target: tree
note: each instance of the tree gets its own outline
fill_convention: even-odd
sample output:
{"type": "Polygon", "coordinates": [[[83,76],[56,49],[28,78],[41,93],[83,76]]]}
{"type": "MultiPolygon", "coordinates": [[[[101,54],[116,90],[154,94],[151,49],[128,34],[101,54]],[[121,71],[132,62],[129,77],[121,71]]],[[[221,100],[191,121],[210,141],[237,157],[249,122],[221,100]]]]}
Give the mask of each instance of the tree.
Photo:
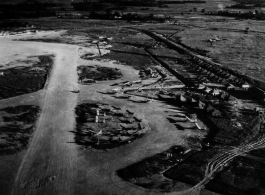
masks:
{"type": "Polygon", "coordinates": [[[244,30],[245,34],[247,34],[249,33],[249,27],[246,27],[245,32],[244,30]]]}
{"type": "Polygon", "coordinates": [[[112,18],[113,14],[112,10],[111,9],[107,9],[106,11],[105,9],[106,16],[108,19],[112,18]]]}
{"type": "Polygon", "coordinates": [[[205,13],[205,9],[202,9],[201,12],[204,13],[205,13]]]}
{"type": "Polygon", "coordinates": [[[154,16],[154,14],[150,13],[149,16],[149,20],[152,20],[154,16]]]}
{"type": "Polygon", "coordinates": [[[130,13],[129,12],[126,16],[126,18],[128,22],[132,21],[133,17],[134,16],[130,13]]]}
{"type": "Polygon", "coordinates": [[[116,11],[114,13],[114,18],[116,16],[117,17],[121,17],[122,16],[120,12],[116,11]]]}

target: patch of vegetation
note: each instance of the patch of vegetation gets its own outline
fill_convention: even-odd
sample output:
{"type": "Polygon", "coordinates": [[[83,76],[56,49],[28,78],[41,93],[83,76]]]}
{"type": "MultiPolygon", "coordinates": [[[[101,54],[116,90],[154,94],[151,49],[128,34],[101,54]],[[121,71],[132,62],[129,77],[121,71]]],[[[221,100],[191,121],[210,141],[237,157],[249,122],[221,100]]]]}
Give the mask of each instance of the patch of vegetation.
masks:
{"type": "Polygon", "coordinates": [[[126,65],[131,66],[138,70],[152,66],[154,64],[151,58],[141,49],[137,49],[137,48],[122,44],[112,44],[113,48],[112,46],[111,52],[110,52],[99,59],[104,59],[115,60],[126,65]]]}
{"type": "Polygon", "coordinates": [[[98,66],[80,66],[77,68],[79,79],[79,83],[84,84],[88,84],[93,83],[97,81],[110,80],[115,80],[122,77],[122,74],[119,69],[115,68],[104,67],[98,66]]]}
{"type": "Polygon", "coordinates": [[[23,106],[9,107],[0,110],[0,120],[2,121],[0,127],[0,155],[4,155],[13,154],[25,149],[29,143],[30,138],[34,130],[35,124],[40,112],[40,108],[38,106],[26,105],[21,105],[23,106]]]}
{"type": "Polygon", "coordinates": [[[0,29],[13,28],[27,27],[31,25],[27,22],[22,22],[15,20],[4,20],[0,22],[0,29]]]}
{"type": "Polygon", "coordinates": [[[66,44],[67,42],[64,40],[62,40],[58,38],[57,39],[55,38],[51,39],[43,38],[41,39],[20,39],[17,41],[27,41],[38,42],[53,43],[62,43],[66,44]]]}
{"type": "Polygon", "coordinates": [[[36,63],[31,66],[22,66],[0,70],[3,73],[0,77],[0,99],[4,99],[17,96],[20,95],[34,92],[39,90],[43,88],[49,75],[53,62],[53,56],[49,55],[44,55],[42,56],[38,56],[39,60],[40,61],[36,63]]]}
{"type": "Polygon", "coordinates": [[[150,127],[146,121],[133,113],[132,111],[128,110],[122,110],[121,108],[104,104],[85,103],[77,106],[75,110],[77,115],[76,120],[77,121],[76,128],[76,135],[75,139],[77,144],[82,145],[84,149],[109,150],[129,143],[141,137],[145,134],[150,131],[150,127]]]}
{"type": "Polygon", "coordinates": [[[141,161],[117,171],[117,174],[123,179],[136,185],[149,189],[158,190],[163,192],[167,192],[171,191],[174,185],[174,180],[164,177],[163,174],[165,171],[179,164],[194,153],[194,151],[186,153],[184,151],[188,150],[181,146],[174,146],[169,149],[163,152],[147,158],[141,161]]]}

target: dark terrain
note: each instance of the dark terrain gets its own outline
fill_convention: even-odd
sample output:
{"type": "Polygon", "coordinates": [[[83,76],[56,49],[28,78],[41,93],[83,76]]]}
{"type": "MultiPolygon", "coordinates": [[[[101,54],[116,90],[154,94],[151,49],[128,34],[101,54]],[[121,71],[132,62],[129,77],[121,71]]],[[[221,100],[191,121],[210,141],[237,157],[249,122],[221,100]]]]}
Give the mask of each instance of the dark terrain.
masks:
{"type": "Polygon", "coordinates": [[[40,113],[40,109],[38,106],[26,105],[21,106],[9,107],[0,110],[0,119],[1,123],[0,128],[0,155],[10,155],[21,151],[26,149],[29,143],[29,141],[34,131],[36,121],[40,113]]]}
{"type": "Polygon", "coordinates": [[[41,89],[45,86],[46,81],[49,76],[49,74],[53,64],[53,56],[38,56],[39,60],[40,61],[36,63],[28,66],[27,67],[23,66],[19,66],[12,68],[8,68],[8,65],[6,65],[6,68],[0,70],[2,74],[0,77],[0,99],[4,99],[24,94],[35,92],[41,89]]]}
{"type": "Polygon", "coordinates": [[[128,110],[122,110],[121,108],[113,106],[101,104],[90,104],[86,103],[77,106],[76,111],[77,118],[76,119],[77,123],[76,128],[76,142],[81,145],[86,149],[90,148],[100,150],[107,150],[122,146],[142,137],[142,136],[150,131],[150,128],[147,121],[136,115],[132,111],[128,110]]]}
{"type": "Polygon", "coordinates": [[[77,71],[78,73],[79,79],[79,83],[84,84],[89,84],[94,83],[98,81],[109,80],[115,80],[122,77],[122,76],[121,72],[117,69],[110,68],[106,67],[92,66],[79,66],[77,71]]]}

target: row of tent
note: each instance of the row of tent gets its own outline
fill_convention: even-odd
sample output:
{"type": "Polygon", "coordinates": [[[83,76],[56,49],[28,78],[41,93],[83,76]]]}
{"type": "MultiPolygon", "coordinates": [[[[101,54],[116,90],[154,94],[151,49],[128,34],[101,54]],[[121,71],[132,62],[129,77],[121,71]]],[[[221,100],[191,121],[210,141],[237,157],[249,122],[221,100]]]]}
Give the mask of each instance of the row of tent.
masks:
{"type": "Polygon", "coordinates": [[[230,82],[239,86],[243,86],[241,85],[245,84],[245,82],[241,77],[240,79],[236,77],[231,74],[226,70],[225,70],[220,67],[219,67],[206,63],[199,59],[196,59],[196,60],[200,66],[201,66],[209,71],[209,72],[214,73],[220,77],[226,78],[225,79],[229,82],[230,82]]]}
{"type": "Polygon", "coordinates": [[[186,59],[182,59],[183,63],[187,64],[188,65],[193,69],[198,72],[202,73],[204,75],[199,76],[198,79],[202,82],[208,82],[210,81],[206,78],[209,77],[215,80],[219,83],[221,83],[225,85],[229,83],[232,83],[241,87],[246,86],[246,82],[242,79],[240,79],[234,76],[228,72],[228,71],[216,66],[206,63],[199,59],[195,58],[191,59],[197,63],[193,63],[186,59]],[[205,76],[206,74],[207,76],[207,77],[205,76]]]}
{"type": "Polygon", "coordinates": [[[200,109],[204,110],[209,114],[210,114],[215,117],[219,117],[222,116],[222,113],[218,110],[213,107],[209,102],[204,101],[200,99],[196,99],[184,93],[179,96],[175,98],[177,99],[180,98],[178,99],[182,102],[188,103],[187,102],[191,103],[195,106],[199,107],[200,109]]]}

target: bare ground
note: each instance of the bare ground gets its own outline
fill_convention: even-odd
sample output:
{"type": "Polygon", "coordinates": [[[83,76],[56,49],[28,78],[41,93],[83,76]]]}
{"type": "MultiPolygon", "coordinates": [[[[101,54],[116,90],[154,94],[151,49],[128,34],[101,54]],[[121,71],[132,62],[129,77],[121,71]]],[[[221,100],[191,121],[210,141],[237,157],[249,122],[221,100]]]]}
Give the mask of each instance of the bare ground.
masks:
{"type": "MultiPolygon", "coordinates": [[[[164,109],[164,103],[153,102],[143,107],[142,104],[137,104],[123,100],[119,100],[107,95],[98,93],[99,90],[111,88],[109,85],[118,81],[131,80],[135,80],[139,79],[138,72],[130,67],[119,64],[113,61],[88,61],[80,59],[79,56],[83,50],[79,50],[77,46],[60,44],[28,42],[13,42],[6,39],[0,39],[9,50],[1,54],[5,60],[3,64],[12,61],[12,55],[18,53],[22,55],[30,52],[34,54],[45,53],[50,53],[55,55],[55,60],[53,69],[51,73],[48,85],[44,90],[39,92],[12,98],[0,101],[2,109],[9,105],[26,104],[34,103],[41,106],[42,112],[38,120],[34,134],[27,149],[17,155],[1,157],[0,162],[5,169],[1,169],[1,175],[10,175],[7,177],[1,177],[3,194],[86,194],[89,192],[91,194],[149,194],[145,189],[134,187],[130,184],[121,180],[116,174],[116,170],[139,160],[143,158],[147,155],[151,155],[168,148],[174,143],[182,143],[181,134],[175,132],[172,125],[166,120],[164,109]],[[145,116],[152,128],[152,132],[146,136],[124,147],[115,149],[108,153],[107,152],[97,153],[81,150],[74,141],[74,135],[72,132],[75,126],[75,120],[74,109],[76,105],[88,99],[119,106],[125,106],[131,109],[136,113],[145,116]],[[78,65],[87,65],[97,65],[106,67],[117,68],[121,70],[123,76],[120,80],[96,83],[92,86],[79,86],[76,71],[78,65]],[[80,88],[80,94],[70,92],[71,90],[80,88]],[[25,49],[21,54],[17,48],[18,46],[25,49]]],[[[92,48],[87,51],[97,53],[97,49],[92,48]]]]}

